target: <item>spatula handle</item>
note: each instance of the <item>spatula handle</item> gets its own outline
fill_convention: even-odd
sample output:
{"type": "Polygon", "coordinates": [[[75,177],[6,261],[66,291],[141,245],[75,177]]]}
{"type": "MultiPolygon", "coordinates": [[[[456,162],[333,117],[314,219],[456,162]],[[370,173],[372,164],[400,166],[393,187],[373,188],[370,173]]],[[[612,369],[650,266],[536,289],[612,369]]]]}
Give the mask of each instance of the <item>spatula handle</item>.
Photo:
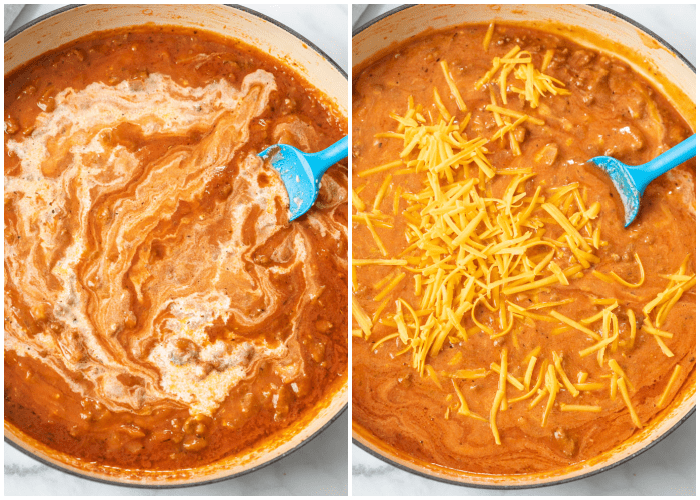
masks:
{"type": "Polygon", "coordinates": [[[348,137],[346,136],[326,149],[311,155],[306,156],[308,161],[316,178],[320,178],[330,166],[347,157],[348,155],[348,137]]]}
{"type": "Polygon", "coordinates": [[[649,183],[653,180],[669,170],[696,156],[696,136],[695,134],[690,137],[679,144],[670,149],[653,160],[638,168],[631,170],[632,175],[640,192],[643,192],[649,183]]]}

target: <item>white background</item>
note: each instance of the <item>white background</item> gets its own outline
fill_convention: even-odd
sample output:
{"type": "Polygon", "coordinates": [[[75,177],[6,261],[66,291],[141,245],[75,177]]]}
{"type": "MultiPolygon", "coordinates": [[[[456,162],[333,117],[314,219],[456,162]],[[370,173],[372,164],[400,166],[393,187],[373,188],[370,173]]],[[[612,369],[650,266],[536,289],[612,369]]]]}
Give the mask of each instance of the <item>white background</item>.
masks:
{"type": "MultiPolygon", "coordinates": [[[[656,446],[638,457],[612,470],[586,479],[552,487],[518,490],[517,495],[694,495],[696,491],[696,417],[694,413],[682,426],[656,446]]],[[[479,489],[450,485],[423,478],[398,469],[353,446],[352,451],[352,495],[513,495],[513,491],[479,489]]],[[[694,65],[696,56],[696,5],[606,5],[643,25],[660,36],[677,49],[694,65]]],[[[398,5],[368,5],[358,19],[353,9],[354,29],[398,5]]]]}
{"type": "MultiPolygon", "coordinates": [[[[71,476],[48,467],[24,455],[5,443],[4,448],[4,494],[10,495],[198,495],[348,495],[348,413],[347,411],[319,436],[291,455],[259,471],[231,480],[199,487],[162,490],[149,490],[106,485],[71,476]]],[[[289,5],[245,5],[283,23],[311,41],[348,72],[348,5],[334,5],[293,6],[289,5]]],[[[9,29],[8,33],[33,19],[58,8],[63,5],[27,5],[9,29]]]]}

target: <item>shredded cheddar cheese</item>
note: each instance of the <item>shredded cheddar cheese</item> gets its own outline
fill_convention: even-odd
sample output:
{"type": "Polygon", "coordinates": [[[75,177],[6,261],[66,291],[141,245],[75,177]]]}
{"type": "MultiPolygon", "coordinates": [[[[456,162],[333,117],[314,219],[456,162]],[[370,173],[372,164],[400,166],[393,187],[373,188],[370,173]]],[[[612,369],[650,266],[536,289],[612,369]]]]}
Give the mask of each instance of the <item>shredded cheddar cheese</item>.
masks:
{"type": "MultiPolygon", "coordinates": [[[[675,280],[671,279],[669,284],[664,291],[660,292],[655,299],[646,304],[643,309],[645,314],[649,314],[656,308],[666,303],[680,290],[684,292],[694,286],[696,278],[694,273],[689,279],[681,281],[680,283],[674,285],[675,280]]],[[[688,256],[675,276],[682,276],[685,272],[688,256]]]]}
{"type": "Polygon", "coordinates": [[[616,399],[617,393],[618,388],[617,381],[618,378],[616,374],[612,374],[610,377],[610,397],[613,402],[616,399]]]}
{"type": "Polygon", "coordinates": [[[585,349],[579,351],[579,356],[583,357],[587,356],[595,352],[605,348],[607,346],[612,343],[616,339],[611,337],[611,338],[602,339],[596,344],[585,349]]]}
{"type": "Polygon", "coordinates": [[[556,371],[559,375],[566,389],[570,392],[573,397],[577,397],[579,395],[579,391],[575,387],[570,381],[566,375],[563,369],[562,364],[562,359],[556,352],[552,352],[554,363],[554,367],[556,371]]]}
{"type": "Polygon", "coordinates": [[[605,308],[596,314],[590,317],[580,320],[580,323],[587,325],[595,322],[603,318],[605,314],[614,311],[619,305],[616,299],[609,307],[605,308]]]}
{"type": "MultiPolygon", "coordinates": [[[[433,90],[433,108],[426,110],[410,96],[405,114],[390,113],[397,129],[375,135],[403,144],[398,159],[357,173],[361,177],[385,173],[373,202],[365,202],[352,190],[353,220],[367,228],[384,259],[352,259],[353,289],[357,289],[357,274],[363,266],[392,266],[395,270],[371,286],[378,291],[372,302],[378,303],[370,318],[353,295],[352,314],[359,328],[353,328],[353,336],[370,340],[375,324],[395,330],[373,344],[373,350],[389,341],[396,341],[399,356],[406,354],[417,373],[440,389],[451,382],[460,404],[449,394],[444,419],[459,414],[489,425],[496,444],[502,444],[496,418],[512,404],[527,400],[529,410],[546,400],[540,426],[545,427],[553,411],[598,413],[604,410],[601,405],[556,403],[559,393],[587,404],[610,384],[611,400],[620,393],[637,428],[642,426],[629,395],[634,386],[615,359],[619,349],[633,349],[638,332],[635,311],[625,310],[629,331],[620,323],[616,312],[621,304],[613,297],[593,297],[588,317],[574,319],[565,307],[575,299],[552,296],[541,300],[540,293],[576,287],[576,281],[589,274],[618,287],[638,288],[645,283],[645,269],[638,255],[639,281],[630,283],[614,272],[602,273],[595,269],[600,260],[596,253],[608,243],[601,239],[599,202],[589,204],[586,189],[575,183],[545,189],[529,165],[509,169],[495,168],[489,159],[493,147],[509,143],[513,156],[520,152],[516,128],[545,126],[545,120],[507,107],[509,94],[520,94],[534,111],[543,96],[569,95],[563,83],[543,73],[552,64],[553,50],[546,51],[539,70],[534,67],[532,54],[515,47],[502,57],[494,57],[491,68],[475,85],[475,90],[488,89],[491,101],[484,109],[492,114],[498,128],[490,137],[468,136],[471,114],[453,77],[445,60],[438,63],[459,113],[451,115],[436,86],[433,90]],[[501,343],[506,336],[518,348],[517,332],[544,324],[552,336],[568,332],[589,344],[578,352],[580,359],[595,354],[599,366],[609,365],[610,373],[592,381],[581,371],[573,382],[564,370],[565,355],[567,367],[580,362],[574,353],[552,353],[552,361],[540,356],[542,348],[538,345],[520,362],[508,363],[508,348],[501,347],[500,363],[484,359],[482,367],[467,366],[462,352],[476,334],[501,343]],[[470,411],[460,381],[493,378],[499,377],[488,420],[470,411]],[[406,248],[391,256],[378,232],[394,227],[400,219],[405,228],[406,248]],[[395,175],[414,173],[423,177],[423,186],[413,191],[398,187],[389,195],[395,175]],[[415,307],[399,296],[400,285],[408,274],[415,307]],[[446,363],[438,364],[437,357],[449,347],[456,348],[446,363]],[[500,106],[494,88],[500,89],[500,106]],[[502,185],[495,193],[494,181],[502,185]],[[386,214],[380,209],[391,204],[386,214]]],[[[677,272],[667,276],[668,286],[642,308],[646,319],[639,330],[654,337],[665,356],[674,356],[662,339],[674,338],[672,333],[661,329],[671,309],[695,283],[695,275],[687,273],[687,257],[677,272]]],[[[664,404],[681,373],[678,364],[657,404],[664,404]]],[[[492,22],[482,45],[488,52],[495,27],[492,22]]]]}
{"type": "Polygon", "coordinates": [[[405,273],[401,273],[392,279],[387,285],[374,299],[375,302],[378,302],[382,300],[404,279],[406,275],[405,273]]]}
{"type": "Polygon", "coordinates": [[[645,274],[643,265],[637,253],[635,253],[635,258],[639,266],[640,270],[640,279],[638,283],[634,284],[628,282],[623,279],[619,276],[613,271],[606,275],[600,272],[594,270],[593,275],[600,279],[609,283],[613,283],[616,282],[630,288],[637,288],[641,286],[644,282],[645,278],[645,274]]]}
{"type": "Polygon", "coordinates": [[[673,386],[678,379],[681,373],[681,369],[680,365],[675,365],[673,372],[664,390],[657,403],[657,406],[663,406],[667,399],[673,386]]]}
{"type": "Polygon", "coordinates": [[[609,366],[617,376],[621,378],[631,387],[633,387],[632,383],[628,377],[619,365],[616,360],[612,359],[608,362],[609,366]]]}
{"type": "Polygon", "coordinates": [[[370,218],[367,214],[363,214],[364,219],[367,226],[376,244],[383,256],[387,257],[388,253],[387,250],[379,236],[376,231],[372,223],[370,218]]]}
{"type": "Polygon", "coordinates": [[[560,385],[556,377],[554,365],[549,365],[547,374],[545,380],[545,385],[546,389],[549,394],[545,410],[543,414],[541,426],[545,427],[547,419],[553,408],[558,391],[559,391],[560,385]]]}
{"type": "Polygon", "coordinates": [[[601,412],[602,408],[600,406],[586,405],[572,405],[561,403],[559,407],[561,411],[568,411],[591,412],[601,412]]]}
{"type": "Polygon", "coordinates": [[[361,198],[359,196],[353,188],[352,190],[352,203],[353,205],[357,210],[361,212],[365,210],[365,205],[361,198]]]}
{"type": "MultiPolygon", "coordinates": [[[[514,386],[517,389],[521,391],[524,390],[524,385],[510,373],[506,373],[506,378],[507,382],[514,386]]],[[[500,374],[500,366],[495,363],[491,363],[490,367],[493,372],[500,374]]]]}
{"type": "Polygon", "coordinates": [[[524,383],[525,389],[529,389],[532,375],[535,366],[537,361],[537,357],[532,355],[529,359],[528,364],[524,378],[524,383]]]}
{"type": "Polygon", "coordinates": [[[628,320],[630,327],[630,347],[633,347],[635,342],[637,325],[636,322],[636,318],[634,313],[630,308],[627,311],[628,320]]]}
{"type": "Polygon", "coordinates": [[[495,23],[491,22],[488,27],[483,43],[484,51],[488,52],[491,40],[492,39],[495,27],[495,23]]]}
{"type": "Polygon", "coordinates": [[[632,404],[626,385],[624,378],[617,378],[617,386],[619,389],[623,399],[630,413],[630,415],[636,427],[642,428],[641,422],[632,404]]]}
{"type": "Polygon", "coordinates": [[[463,379],[472,379],[485,378],[488,373],[484,368],[474,369],[475,370],[461,369],[447,375],[452,378],[463,379]]]}
{"type": "Polygon", "coordinates": [[[574,386],[577,390],[582,391],[595,391],[600,390],[605,388],[605,384],[601,383],[592,383],[588,382],[590,383],[580,383],[574,384],[574,386]]]}
{"type": "MultiPolygon", "coordinates": [[[[523,95],[532,108],[538,107],[540,97],[549,93],[553,95],[570,95],[569,91],[565,89],[563,82],[543,73],[551,61],[553,54],[545,54],[541,71],[534,68],[531,54],[526,51],[521,51],[519,45],[511,49],[503,58],[495,57],[492,63],[492,67],[475,85],[476,90],[491,82],[498,83],[503,104],[507,104],[507,91],[523,95]],[[511,74],[514,79],[524,83],[524,90],[512,85],[508,85],[508,78],[511,74]],[[500,69],[500,76],[495,77],[500,69]]],[[[484,49],[489,50],[485,38],[484,49]]]]}
{"type": "Polygon", "coordinates": [[[398,333],[396,334],[390,334],[376,342],[373,347],[373,350],[376,350],[379,346],[380,345],[385,342],[396,338],[400,336],[399,335],[398,333]]]}
{"type": "Polygon", "coordinates": [[[485,110],[489,111],[524,121],[526,120],[536,125],[543,125],[546,123],[542,120],[523,113],[505,108],[500,107],[493,105],[487,105],[485,110]]]}
{"type": "Polygon", "coordinates": [[[659,329],[653,326],[650,322],[648,318],[645,318],[643,325],[641,329],[643,331],[646,333],[664,338],[668,338],[669,339],[673,338],[673,334],[659,329]]]}
{"type": "Polygon", "coordinates": [[[391,174],[387,174],[384,181],[380,187],[379,191],[377,192],[373,206],[373,210],[378,210],[384,197],[386,194],[389,186],[393,177],[391,174]]]}
{"type": "Polygon", "coordinates": [[[403,160],[397,160],[392,162],[372,168],[363,171],[358,173],[358,176],[363,177],[376,173],[388,170],[403,165],[403,160]]]}
{"type": "Polygon", "coordinates": [[[553,58],[554,52],[552,49],[548,49],[544,55],[541,67],[541,72],[543,72],[547,69],[553,58]]]}
{"type": "MultiPolygon", "coordinates": [[[[519,397],[507,400],[509,404],[529,399],[538,391],[539,391],[545,374],[547,369],[547,359],[541,363],[539,372],[537,380],[535,384],[531,390],[527,393],[519,397]]],[[[534,402],[530,404],[530,408],[534,407],[534,402]]]]}
{"type": "Polygon", "coordinates": [[[507,365],[507,349],[504,348],[501,352],[501,361],[499,377],[499,383],[490,414],[490,425],[496,443],[500,445],[501,443],[496,421],[496,416],[500,407],[501,409],[501,404],[506,398],[506,393],[507,365]]]}
{"type": "MultiPolygon", "coordinates": [[[[440,114],[445,122],[448,123],[450,122],[452,118],[449,112],[444,104],[436,87],[433,87],[433,96],[435,103],[436,107],[437,107],[440,114]]],[[[403,152],[401,156],[404,156],[403,152]]]]}
{"type": "Polygon", "coordinates": [[[656,335],[653,336],[659,346],[662,352],[668,357],[674,357],[674,354],[663,341],[660,336],[656,335]]]}
{"type": "Polygon", "coordinates": [[[408,261],[404,259],[352,259],[352,265],[355,266],[377,265],[386,266],[404,266],[408,264],[408,261]]]}
{"type": "Polygon", "coordinates": [[[352,314],[354,318],[357,322],[363,332],[364,332],[365,338],[369,338],[371,334],[371,330],[373,326],[372,322],[370,318],[360,305],[354,295],[352,297],[352,314]]]}
{"type": "Polygon", "coordinates": [[[460,401],[460,407],[458,411],[459,414],[470,417],[483,422],[487,422],[486,419],[470,411],[467,404],[466,399],[463,394],[460,390],[456,382],[452,379],[452,383],[456,393],[460,401]]]}
{"type": "Polygon", "coordinates": [[[396,274],[396,271],[391,271],[393,272],[388,273],[385,277],[373,284],[372,287],[376,290],[380,289],[386,285],[391,279],[393,279],[396,274]]]}
{"type": "Polygon", "coordinates": [[[597,341],[601,341],[601,337],[599,335],[588,328],[556,311],[550,311],[550,315],[571,327],[582,332],[586,334],[592,338],[597,341]]]}
{"type": "Polygon", "coordinates": [[[446,61],[442,60],[440,63],[445,78],[447,82],[453,96],[458,105],[459,110],[462,112],[466,112],[467,108],[457,87],[449,72],[448,66],[446,61]]]}

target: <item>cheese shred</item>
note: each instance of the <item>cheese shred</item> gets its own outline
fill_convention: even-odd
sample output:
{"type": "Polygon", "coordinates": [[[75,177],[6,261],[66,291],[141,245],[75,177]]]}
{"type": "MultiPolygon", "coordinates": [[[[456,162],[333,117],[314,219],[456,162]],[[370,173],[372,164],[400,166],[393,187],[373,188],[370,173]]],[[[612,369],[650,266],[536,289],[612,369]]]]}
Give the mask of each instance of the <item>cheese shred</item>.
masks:
{"type": "Polygon", "coordinates": [[[364,177],[376,173],[385,171],[394,168],[404,165],[402,160],[398,160],[362,171],[357,174],[360,177],[364,177]]]}
{"type": "Polygon", "coordinates": [[[352,299],[352,314],[364,334],[366,339],[369,339],[373,325],[370,318],[361,306],[353,294],[352,299]]]}
{"type": "MultiPolygon", "coordinates": [[[[399,349],[392,356],[407,355],[406,363],[441,390],[451,383],[455,393],[449,393],[444,419],[458,414],[489,424],[495,443],[501,445],[497,414],[522,401],[530,411],[544,401],[541,426],[545,427],[553,411],[601,413],[601,405],[557,402],[558,397],[592,399],[609,386],[613,402],[619,392],[636,427],[643,427],[629,396],[634,387],[616,360],[620,350],[633,350],[638,332],[635,312],[628,308],[618,320],[620,304],[614,297],[591,298],[592,308],[582,319],[569,317],[574,298],[566,298],[566,289],[577,289],[576,280],[590,274],[616,287],[639,288],[646,282],[645,270],[639,255],[635,254],[640,276],[636,282],[627,281],[614,272],[598,272],[599,250],[609,244],[601,239],[600,202],[588,203],[587,188],[575,183],[549,188],[536,179],[533,166],[521,164],[520,168],[495,168],[491,161],[494,147],[510,147],[511,156],[521,154],[522,128],[543,127],[550,110],[540,100],[569,94],[563,83],[544,73],[552,66],[554,50],[535,55],[516,46],[500,57],[493,57],[492,66],[475,85],[474,90],[488,92],[491,102],[479,110],[491,113],[497,126],[488,138],[471,132],[473,123],[464,98],[446,60],[439,62],[451,99],[444,102],[437,87],[433,87],[431,106],[424,108],[409,95],[408,110],[390,114],[397,127],[375,137],[397,142],[398,159],[358,172],[359,177],[385,173],[373,201],[359,196],[366,185],[352,191],[353,222],[367,227],[382,259],[352,259],[353,291],[363,282],[356,276],[367,266],[393,266],[394,270],[367,288],[377,290],[372,318],[352,296],[353,336],[369,341],[375,327],[384,335],[372,348],[394,340],[399,349]],[[540,356],[543,346],[529,346],[530,352],[520,363],[519,349],[525,348],[518,336],[525,328],[537,328],[550,335],[581,332],[590,339],[578,353],[581,359],[596,353],[598,366],[608,365],[611,371],[598,377],[579,371],[574,384],[564,369],[564,355],[552,350],[552,358],[540,356]],[[501,347],[500,363],[465,367],[472,337],[486,335],[503,346],[511,342],[519,359],[508,364],[508,348],[501,347]],[[471,412],[459,381],[495,378],[499,376],[488,419],[471,412]],[[401,227],[407,246],[396,255],[391,255],[377,232],[401,227]],[[413,191],[391,184],[396,175],[420,175],[423,182],[413,191]],[[513,94],[531,105],[527,113],[506,107],[513,94]],[[448,348],[452,348],[446,362],[435,359],[448,348]],[[408,274],[410,286],[400,285],[408,274]],[[385,214],[380,209],[392,205],[385,214]]],[[[674,336],[662,328],[673,307],[696,283],[696,276],[687,271],[689,254],[676,273],[662,276],[670,281],[664,290],[644,305],[642,333],[653,336],[665,356],[674,356],[663,340],[674,336]]],[[[681,366],[676,365],[656,405],[665,405],[682,374],[681,366]]],[[[490,23],[483,42],[484,51],[489,52],[496,24],[490,23]]],[[[573,357],[566,360],[569,369],[590,362],[573,357]]]]}
{"type": "Polygon", "coordinates": [[[623,399],[630,413],[630,415],[635,426],[641,429],[642,425],[636,412],[633,406],[627,389],[626,384],[623,378],[617,378],[617,386],[619,389],[623,399]]]}
{"type": "Polygon", "coordinates": [[[488,27],[483,43],[483,47],[485,52],[488,52],[490,44],[494,31],[495,27],[495,23],[491,22],[488,27]]]}
{"type": "Polygon", "coordinates": [[[682,370],[680,365],[675,365],[673,372],[662,394],[657,402],[657,407],[663,406],[671,392],[672,387],[679,378],[680,374],[682,370]]]}
{"type": "Polygon", "coordinates": [[[561,403],[559,407],[561,411],[566,411],[589,412],[601,412],[602,408],[600,406],[586,405],[572,405],[561,403]]]}
{"type": "Polygon", "coordinates": [[[442,60],[440,63],[445,78],[447,82],[452,94],[456,101],[459,109],[462,112],[466,112],[467,108],[457,87],[449,72],[448,66],[446,61],[442,60]]]}

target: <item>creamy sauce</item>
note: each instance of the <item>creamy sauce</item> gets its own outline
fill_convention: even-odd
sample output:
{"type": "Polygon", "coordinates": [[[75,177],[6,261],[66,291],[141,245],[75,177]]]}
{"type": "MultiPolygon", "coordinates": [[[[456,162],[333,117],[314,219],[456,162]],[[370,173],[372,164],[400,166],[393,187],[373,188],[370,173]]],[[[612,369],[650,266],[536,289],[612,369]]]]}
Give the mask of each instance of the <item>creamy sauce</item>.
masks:
{"type": "MultiPolygon", "coordinates": [[[[471,115],[466,136],[491,138],[499,128],[486,106],[491,103],[487,89],[473,86],[491,67],[494,56],[503,56],[516,45],[531,54],[535,68],[540,69],[546,49],[554,52],[546,73],[560,80],[572,95],[543,95],[536,110],[509,90],[507,108],[544,120],[544,126],[526,122],[515,129],[523,155],[514,155],[507,141],[490,141],[487,156],[496,170],[531,168],[536,175],[523,184],[528,197],[540,186],[542,193],[575,182],[587,193],[587,204],[600,203],[601,240],[608,242],[595,253],[601,261],[565,286],[555,283],[536,293],[516,293],[507,298],[525,308],[537,302],[565,302],[553,310],[578,321],[602,310],[591,299],[617,299],[621,335],[629,338],[631,326],[624,316],[627,308],[636,315],[637,338],[633,348],[625,347],[607,353],[602,367],[593,356],[581,357],[578,352],[593,344],[591,339],[573,329],[561,331],[561,324],[542,321],[517,323],[510,334],[494,340],[477,327],[465,342],[455,333],[438,354],[430,353],[425,361],[435,369],[441,388],[426,374],[423,378],[411,363],[411,351],[397,338],[375,345],[380,339],[398,331],[388,322],[375,325],[368,340],[353,338],[353,422],[371,442],[376,441],[408,459],[475,473],[514,474],[553,471],[609,451],[635,434],[636,428],[619,393],[611,399],[608,358],[617,360],[632,382],[631,399],[642,423],[647,425],[682,391],[683,381],[695,378],[695,287],[686,292],[670,312],[663,328],[674,335],[665,341],[675,356],[665,357],[652,336],[639,331],[643,307],[669,284],[661,275],[673,274],[689,254],[688,275],[695,272],[695,159],[653,182],[645,192],[639,217],[628,231],[624,229],[624,210],[608,177],[585,163],[592,156],[611,155],[630,165],[645,163],[693,133],[669,104],[625,64],[546,32],[497,24],[488,52],[482,46],[488,26],[471,26],[420,35],[353,74],[353,186],[370,211],[387,173],[394,175],[379,208],[388,217],[374,227],[388,254],[383,256],[365,223],[353,223],[353,260],[420,257],[419,251],[406,251],[412,235],[404,212],[409,204],[400,196],[397,215],[392,215],[395,190],[414,195],[427,187],[426,175],[401,172],[405,165],[361,177],[358,173],[397,160],[406,145],[400,140],[374,135],[398,130],[391,113],[404,117],[410,95],[428,122],[438,123],[441,116],[432,92],[435,86],[449,114],[460,124],[466,114],[460,111],[439,65],[444,59],[471,115]],[[542,424],[547,397],[529,409],[532,398],[510,404],[496,415],[501,444],[496,444],[488,420],[500,380],[489,368],[507,347],[509,373],[522,382],[529,352],[541,348],[533,379],[544,360],[552,361],[552,351],[563,355],[565,372],[574,383],[579,372],[587,373],[589,382],[607,382],[604,389],[572,396],[562,386],[546,425],[542,424]],[[440,374],[481,367],[489,374],[482,378],[456,380],[472,413],[485,418],[486,422],[458,414],[459,402],[449,377],[440,374]],[[634,253],[642,259],[647,279],[639,289],[599,281],[591,271],[614,272],[632,284],[640,279],[634,253]],[[657,404],[676,365],[680,365],[681,375],[663,406],[657,404]],[[596,413],[560,411],[559,403],[600,407],[596,413]]],[[[398,267],[358,265],[355,297],[371,318],[383,302],[374,298],[398,267]]],[[[416,296],[412,271],[389,295],[389,303],[379,317],[390,321],[396,312],[394,303],[399,297],[418,310],[422,298],[416,296]]],[[[505,326],[483,304],[476,306],[476,317],[497,333],[505,326]]],[[[513,175],[496,175],[486,189],[501,199],[513,175]]],[[[557,239],[563,231],[549,227],[543,236],[557,239]]],[[[508,400],[525,394],[508,384],[508,400]]],[[[468,331],[475,327],[467,312],[461,326],[468,331]]],[[[557,260],[562,269],[571,263],[569,253],[557,260]]],[[[455,171],[455,183],[461,179],[461,171],[455,171]]],[[[547,315],[548,308],[531,312],[547,315]]],[[[418,220],[418,211],[408,215],[418,220]]]]}
{"type": "MultiPolygon", "coordinates": [[[[344,324],[336,313],[323,313],[323,301],[343,303],[341,285],[348,264],[345,256],[347,179],[341,168],[332,169],[321,184],[320,204],[300,223],[288,224],[286,191],[276,172],[255,153],[278,140],[315,152],[343,132],[328,112],[274,112],[283,102],[280,92],[307,97],[266,61],[256,64],[256,57],[221,51],[222,41],[192,37],[198,55],[191,57],[176,35],[130,34],[121,39],[119,34],[105,37],[106,46],[117,46],[104,58],[99,39],[80,43],[56,56],[63,62],[77,51],[108,71],[128,57],[129,42],[157,52],[164,47],[176,64],[142,74],[136,71],[150,55],[140,52],[132,64],[137,77],[112,83],[99,75],[89,84],[62,87],[49,101],[38,100],[39,111],[31,125],[23,107],[12,108],[6,116],[5,235],[5,379],[23,371],[35,384],[14,383],[13,404],[33,385],[34,400],[21,403],[41,416],[41,395],[78,402],[84,414],[68,403],[50,410],[42,424],[55,427],[35,437],[61,449],[65,446],[52,434],[64,432],[86,443],[70,453],[87,459],[154,469],[204,464],[236,451],[291,423],[343,375],[344,324]],[[221,59],[249,61],[234,74],[201,70],[204,64],[227,68],[221,59]],[[26,128],[7,134],[8,124],[20,122],[26,128]],[[210,436],[216,435],[217,446],[209,446],[210,436]]],[[[5,412],[17,423],[15,406],[7,407],[5,412]]]]}
{"type": "MultiPolygon", "coordinates": [[[[35,337],[12,322],[5,331],[6,347],[47,362],[62,375],[73,390],[94,398],[111,410],[137,410],[167,398],[190,405],[194,412],[211,415],[235,384],[241,380],[254,357],[281,357],[286,348],[242,344],[233,348],[220,341],[210,345],[205,329],[217,320],[227,322],[232,299],[222,291],[227,285],[254,293],[255,277],[243,270],[242,253],[256,249],[240,245],[243,236],[235,233],[217,249],[220,257],[197,271],[198,282],[212,283],[215,291],[203,292],[200,287],[178,280],[159,280],[144,287],[140,281],[131,289],[123,285],[139,248],[150,243],[151,233],[161,220],[171,218],[180,201],[192,201],[245,141],[249,122],[266,107],[268,93],[275,89],[273,75],[260,71],[246,77],[240,92],[222,82],[198,89],[183,89],[161,74],[150,75],[144,82],[123,82],[114,88],[98,82],[77,93],[68,88],[56,96],[56,110],[40,115],[33,135],[21,142],[8,140],[7,148],[21,161],[22,175],[5,179],[6,199],[16,199],[18,243],[9,248],[6,257],[11,283],[31,283],[22,296],[27,307],[40,312],[47,304],[56,304],[54,318],[67,328],[59,338],[43,333],[35,337]],[[174,151],[145,170],[133,152],[120,145],[104,144],[104,135],[123,122],[138,127],[146,140],[156,134],[186,135],[189,131],[214,123],[211,139],[187,151],[174,151]],[[95,202],[130,185],[144,169],[148,174],[136,187],[134,196],[113,204],[111,221],[96,235],[90,231],[89,214],[99,208],[95,202]],[[132,315],[131,301],[147,298],[151,301],[151,311],[142,328],[132,331],[127,349],[113,339],[132,315]],[[179,360],[175,339],[190,339],[200,352],[197,360],[179,360]],[[90,237],[100,239],[106,251],[97,258],[85,260],[90,237]],[[123,373],[142,377],[145,383],[135,390],[118,379],[123,373]],[[62,248],[58,239],[71,227],[71,243],[62,248]],[[157,342],[144,357],[144,342],[157,338],[157,342]],[[221,273],[227,266],[235,281],[222,280],[221,273]],[[205,374],[202,368],[209,362],[221,367],[205,374]],[[58,260],[50,273],[45,273],[44,263],[58,260]],[[77,266],[85,261],[84,274],[78,277],[77,266]],[[75,382],[78,372],[83,380],[75,382]]],[[[257,186],[244,183],[236,190],[247,203],[232,204],[218,217],[197,221],[192,237],[205,236],[208,225],[220,223],[224,217],[239,228],[254,207],[260,212],[260,245],[279,228],[273,196],[284,200],[284,186],[278,181],[265,188],[275,195],[268,196],[257,186]]],[[[244,161],[240,176],[254,178],[263,170],[262,161],[250,155],[244,161]]],[[[273,293],[268,300],[273,309],[278,299],[273,293]]],[[[238,315],[248,317],[247,308],[241,308],[238,315]]],[[[174,266],[172,260],[161,265],[174,266]]]]}

